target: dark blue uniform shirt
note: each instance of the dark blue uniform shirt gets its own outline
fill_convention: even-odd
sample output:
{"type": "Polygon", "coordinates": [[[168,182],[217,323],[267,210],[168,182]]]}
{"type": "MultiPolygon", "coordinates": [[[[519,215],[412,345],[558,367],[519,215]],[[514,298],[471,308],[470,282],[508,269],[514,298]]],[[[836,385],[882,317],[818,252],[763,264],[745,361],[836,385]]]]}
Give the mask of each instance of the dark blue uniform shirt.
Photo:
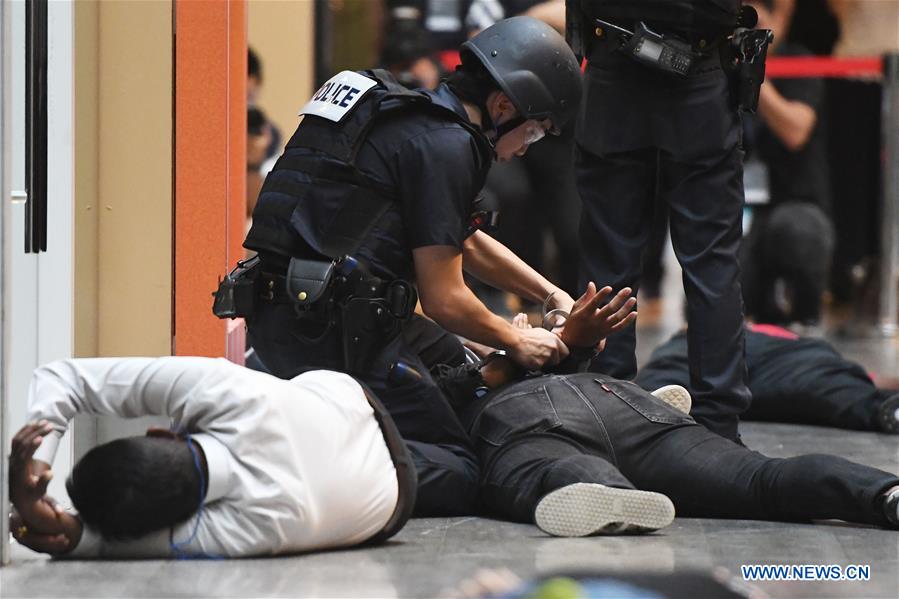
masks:
{"type": "MultiPolygon", "coordinates": [[[[466,235],[474,199],[482,186],[478,149],[470,133],[458,124],[423,112],[401,112],[375,127],[359,151],[356,164],[368,176],[392,190],[397,200],[369,234],[357,253],[375,275],[385,278],[414,278],[412,250],[421,247],[439,245],[461,248],[466,235]]],[[[431,95],[434,103],[450,108],[467,119],[462,102],[442,83],[431,95]]]]}

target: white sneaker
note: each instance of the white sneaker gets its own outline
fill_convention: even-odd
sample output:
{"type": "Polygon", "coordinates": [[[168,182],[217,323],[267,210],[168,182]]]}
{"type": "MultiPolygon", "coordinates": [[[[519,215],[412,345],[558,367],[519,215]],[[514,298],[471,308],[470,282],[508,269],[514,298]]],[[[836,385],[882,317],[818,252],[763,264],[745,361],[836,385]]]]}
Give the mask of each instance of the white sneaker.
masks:
{"type": "Polygon", "coordinates": [[[535,510],[535,522],[539,528],[550,535],[566,537],[577,537],[598,534],[618,534],[628,532],[646,532],[666,527],[671,523],[675,515],[675,509],[669,498],[659,493],[629,489],[614,488],[594,483],[574,483],[551,492],[541,499],[535,510]]]}
{"type": "Polygon", "coordinates": [[[692,406],[692,399],[690,393],[683,386],[677,385],[666,385],[652,392],[652,395],[661,400],[673,408],[688,415],[692,406]]]}

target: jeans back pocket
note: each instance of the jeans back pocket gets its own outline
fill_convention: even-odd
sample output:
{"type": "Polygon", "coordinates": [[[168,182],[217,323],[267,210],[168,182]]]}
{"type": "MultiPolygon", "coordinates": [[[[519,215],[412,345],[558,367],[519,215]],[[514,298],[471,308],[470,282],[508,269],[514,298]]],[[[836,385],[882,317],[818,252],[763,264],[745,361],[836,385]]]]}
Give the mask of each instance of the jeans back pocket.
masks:
{"type": "Polygon", "coordinates": [[[561,421],[551,401],[544,385],[538,387],[498,396],[491,401],[482,411],[471,431],[483,441],[495,447],[501,446],[512,437],[528,433],[541,433],[561,426],[561,421]]]}
{"type": "Polygon", "coordinates": [[[611,393],[620,399],[651,422],[662,424],[680,424],[695,423],[692,417],[677,410],[651,394],[632,382],[594,378],[595,382],[599,384],[604,390],[611,393]]]}

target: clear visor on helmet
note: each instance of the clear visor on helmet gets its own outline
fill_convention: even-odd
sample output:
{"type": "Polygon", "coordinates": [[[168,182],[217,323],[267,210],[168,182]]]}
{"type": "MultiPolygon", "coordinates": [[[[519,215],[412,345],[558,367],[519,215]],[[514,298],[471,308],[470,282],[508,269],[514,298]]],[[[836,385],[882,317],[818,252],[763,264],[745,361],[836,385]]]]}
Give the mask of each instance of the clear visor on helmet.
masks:
{"type": "Polygon", "coordinates": [[[546,131],[540,123],[533,121],[529,121],[525,124],[524,135],[524,145],[530,145],[539,141],[546,135],[546,131]]]}

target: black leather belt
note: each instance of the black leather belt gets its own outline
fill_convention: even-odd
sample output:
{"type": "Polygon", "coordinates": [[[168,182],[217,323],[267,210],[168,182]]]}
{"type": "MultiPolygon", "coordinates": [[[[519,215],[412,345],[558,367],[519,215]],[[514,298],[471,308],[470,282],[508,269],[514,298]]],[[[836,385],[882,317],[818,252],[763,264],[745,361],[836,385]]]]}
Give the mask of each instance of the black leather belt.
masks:
{"type": "Polygon", "coordinates": [[[286,279],[284,273],[278,274],[268,271],[263,265],[263,269],[260,275],[258,297],[263,301],[275,303],[290,303],[291,301],[287,293],[286,286],[286,279]]]}

